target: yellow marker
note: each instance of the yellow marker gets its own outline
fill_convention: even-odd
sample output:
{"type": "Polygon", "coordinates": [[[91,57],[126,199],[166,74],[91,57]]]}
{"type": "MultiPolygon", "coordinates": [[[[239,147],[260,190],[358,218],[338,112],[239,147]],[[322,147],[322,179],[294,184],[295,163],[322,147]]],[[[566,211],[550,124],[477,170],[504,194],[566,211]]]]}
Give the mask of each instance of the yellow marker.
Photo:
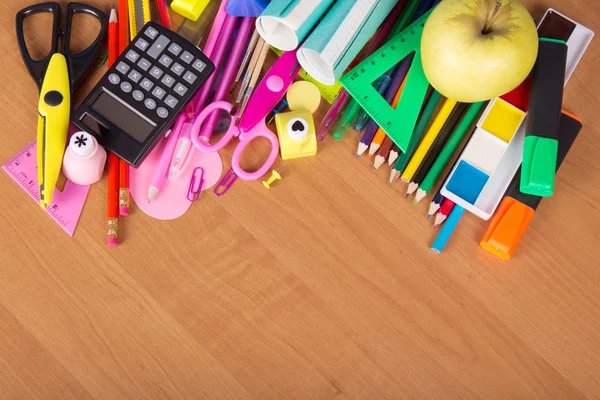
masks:
{"type": "MultiPolygon", "coordinates": [[[[209,3],[209,0],[173,0],[171,4],[171,8],[177,13],[182,16],[188,19],[193,21],[197,21],[209,3]]],[[[211,0],[216,2],[218,0],[211,0]]]]}
{"type": "Polygon", "coordinates": [[[409,183],[412,179],[420,166],[450,115],[457,104],[457,100],[447,99],[425,136],[423,138],[420,144],[403,173],[401,179],[404,182],[409,183]]]}
{"type": "Polygon", "coordinates": [[[280,171],[277,171],[273,170],[272,173],[271,177],[266,181],[262,181],[263,185],[268,189],[270,189],[270,187],[275,181],[280,180],[282,179],[280,173],[287,167],[283,167],[280,171]]]}
{"type": "Polygon", "coordinates": [[[151,16],[150,5],[149,0],[128,0],[129,8],[129,19],[130,35],[130,39],[133,40],[143,27],[147,23],[151,21],[151,16]]]}
{"type": "Polygon", "coordinates": [[[40,93],[38,108],[39,117],[38,121],[37,144],[38,179],[40,195],[40,205],[45,209],[51,203],[53,192],[59,177],[66,145],[70,118],[71,98],[71,93],[68,68],[65,56],[57,52],[52,57],[48,66],[40,93]]]}

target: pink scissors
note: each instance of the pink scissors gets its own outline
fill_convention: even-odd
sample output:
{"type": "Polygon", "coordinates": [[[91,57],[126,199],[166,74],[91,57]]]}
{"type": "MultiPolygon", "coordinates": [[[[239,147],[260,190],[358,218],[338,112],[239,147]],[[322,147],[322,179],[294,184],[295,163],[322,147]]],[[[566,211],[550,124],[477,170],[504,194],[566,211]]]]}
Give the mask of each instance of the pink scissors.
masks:
{"type": "Polygon", "coordinates": [[[270,170],[276,159],[279,151],[279,144],[277,136],[271,131],[268,128],[263,120],[248,130],[240,128],[239,117],[240,108],[234,115],[231,115],[231,123],[229,129],[217,143],[213,144],[203,141],[201,137],[197,134],[201,129],[202,125],[209,116],[215,111],[224,110],[230,114],[234,105],[225,101],[218,101],[210,104],[197,116],[191,129],[191,133],[192,142],[196,148],[202,152],[208,152],[219,151],[229,143],[234,137],[238,138],[240,142],[234,151],[232,158],[232,168],[236,175],[245,180],[257,180],[270,170]],[[249,143],[259,137],[266,138],[271,144],[271,151],[267,159],[260,169],[254,172],[245,171],[240,165],[240,161],[242,153],[249,143]]]}
{"type": "Polygon", "coordinates": [[[279,150],[279,144],[277,136],[266,125],[265,118],[268,114],[279,102],[299,72],[300,68],[296,56],[296,51],[284,53],[275,63],[267,73],[251,97],[245,110],[240,107],[231,115],[234,106],[230,103],[223,101],[214,102],[205,107],[203,111],[198,114],[191,129],[192,142],[196,148],[202,152],[211,152],[220,150],[231,141],[235,136],[241,141],[234,151],[232,158],[232,168],[235,174],[245,180],[256,180],[269,172],[277,157],[279,150]],[[254,172],[245,171],[240,165],[240,159],[244,150],[250,142],[260,137],[266,138],[271,144],[271,152],[267,159],[260,169],[254,172]],[[216,110],[224,110],[231,114],[230,127],[221,139],[216,144],[210,144],[206,138],[198,135],[205,120],[216,110]]]}

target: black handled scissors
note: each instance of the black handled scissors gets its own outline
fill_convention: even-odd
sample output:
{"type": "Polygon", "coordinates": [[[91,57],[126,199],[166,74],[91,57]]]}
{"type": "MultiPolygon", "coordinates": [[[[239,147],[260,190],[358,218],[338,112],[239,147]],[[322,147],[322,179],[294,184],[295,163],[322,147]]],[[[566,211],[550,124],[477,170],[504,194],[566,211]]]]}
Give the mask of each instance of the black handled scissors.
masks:
{"type": "Polygon", "coordinates": [[[30,6],[18,12],[16,18],[16,30],[18,43],[23,60],[30,74],[38,86],[40,91],[37,143],[38,181],[40,192],[40,204],[44,209],[50,204],[53,191],[59,176],[67,140],[71,103],[71,94],[94,64],[103,47],[108,27],[108,19],[105,13],[93,7],[79,3],[68,3],[65,28],[61,30],[61,6],[54,1],[30,6]],[[38,61],[34,60],[29,53],[25,42],[24,31],[24,22],[27,17],[40,13],[51,13],[53,17],[51,51],[46,57],[38,61]],[[98,19],[101,27],[96,39],[87,49],[78,54],[71,53],[69,49],[73,17],[80,13],[90,15],[98,19]],[[62,37],[62,44],[59,50],[59,41],[62,37]]]}

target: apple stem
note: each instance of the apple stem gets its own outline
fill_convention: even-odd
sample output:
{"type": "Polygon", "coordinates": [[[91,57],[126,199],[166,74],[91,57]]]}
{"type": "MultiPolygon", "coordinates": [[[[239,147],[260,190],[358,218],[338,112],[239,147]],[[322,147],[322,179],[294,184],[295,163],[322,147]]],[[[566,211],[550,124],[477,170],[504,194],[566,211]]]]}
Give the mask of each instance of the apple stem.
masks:
{"type": "Polygon", "coordinates": [[[482,32],[484,34],[488,34],[489,32],[490,27],[498,13],[500,8],[503,7],[501,3],[497,1],[495,7],[495,8],[490,18],[486,23],[482,32]]]}

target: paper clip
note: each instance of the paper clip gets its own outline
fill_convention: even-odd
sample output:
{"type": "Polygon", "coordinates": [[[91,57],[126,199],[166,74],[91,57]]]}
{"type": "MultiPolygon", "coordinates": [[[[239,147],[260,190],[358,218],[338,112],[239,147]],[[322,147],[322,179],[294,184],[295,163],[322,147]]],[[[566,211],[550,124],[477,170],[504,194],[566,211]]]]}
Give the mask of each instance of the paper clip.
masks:
{"type": "Polygon", "coordinates": [[[229,169],[218,183],[213,192],[217,196],[221,196],[225,194],[230,188],[238,177],[235,173],[231,167],[229,169]]]}
{"type": "Polygon", "coordinates": [[[191,179],[187,196],[188,200],[193,203],[199,200],[202,189],[204,184],[204,180],[203,176],[205,171],[200,167],[198,167],[193,171],[191,179]],[[199,170],[199,175],[198,179],[199,183],[195,190],[198,173],[199,170]]]}

